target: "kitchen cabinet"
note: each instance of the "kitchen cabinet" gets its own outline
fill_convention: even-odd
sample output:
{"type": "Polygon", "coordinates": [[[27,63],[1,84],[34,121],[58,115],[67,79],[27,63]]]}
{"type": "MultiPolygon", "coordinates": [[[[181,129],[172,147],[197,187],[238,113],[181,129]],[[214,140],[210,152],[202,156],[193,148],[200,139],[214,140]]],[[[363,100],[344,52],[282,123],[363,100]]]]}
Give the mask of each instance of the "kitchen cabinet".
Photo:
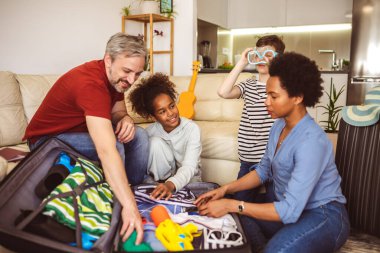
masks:
{"type": "Polygon", "coordinates": [[[286,26],[312,25],[325,24],[329,24],[350,23],[351,19],[347,18],[346,15],[352,13],[352,8],[353,0],[320,0],[316,1],[304,0],[287,0],[286,7],[286,26]]]}
{"type": "Polygon", "coordinates": [[[268,0],[264,1],[256,0],[225,0],[221,2],[218,0],[198,0],[198,18],[229,29],[246,28],[271,27],[310,25],[348,23],[352,20],[345,16],[352,13],[352,6],[353,0],[320,0],[316,1],[312,0],[268,0]]]}
{"type": "Polygon", "coordinates": [[[228,28],[232,29],[241,28],[269,27],[274,26],[285,26],[286,16],[285,8],[286,6],[286,0],[268,0],[264,1],[256,0],[229,0],[228,23],[228,28]]]}
{"type": "Polygon", "coordinates": [[[230,0],[198,0],[197,3],[197,18],[210,23],[225,28],[229,27],[228,26],[228,1],[230,0]]]}

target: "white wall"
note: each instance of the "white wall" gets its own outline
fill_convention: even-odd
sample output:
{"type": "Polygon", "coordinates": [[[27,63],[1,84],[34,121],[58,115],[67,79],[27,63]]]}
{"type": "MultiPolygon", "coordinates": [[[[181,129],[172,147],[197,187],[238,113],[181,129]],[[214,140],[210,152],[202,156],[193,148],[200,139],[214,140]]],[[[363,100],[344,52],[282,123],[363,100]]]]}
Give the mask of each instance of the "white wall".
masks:
{"type": "MultiPolygon", "coordinates": [[[[110,36],[117,32],[121,31],[121,8],[129,4],[133,0],[6,0],[0,0],[0,70],[8,70],[16,73],[39,74],[61,74],[78,65],[90,60],[102,58],[104,53],[106,43],[110,36]]],[[[174,60],[174,75],[191,75],[191,63],[195,56],[195,33],[196,21],[194,17],[196,0],[175,0],[174,5],[178,14],[175,21],[174,60]]]]}
{"type": "Polygon", "coordinates": [[[174,39],[174,75],[178,76],[185,75],[192,75],[192,62],[197,59],[197,43],[196,39],[197,27],[197,0],[174,0],[174,9],[178,14],[175,20],[174,29],[175,36],[174,39]]]}

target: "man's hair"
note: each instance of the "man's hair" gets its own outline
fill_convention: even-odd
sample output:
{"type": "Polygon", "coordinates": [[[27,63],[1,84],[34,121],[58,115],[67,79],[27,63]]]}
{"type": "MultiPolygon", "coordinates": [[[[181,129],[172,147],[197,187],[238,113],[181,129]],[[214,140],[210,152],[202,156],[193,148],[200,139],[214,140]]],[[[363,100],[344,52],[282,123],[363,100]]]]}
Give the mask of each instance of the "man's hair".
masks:
{"type": "Polygon", "coordinates": [[[146,79],[143,79],[141,83],[135,85],[135,87],[129,95],[129,99],[132,105],[132,110],[133,110],[140,115],[145,118],[147,118],[154,115],[154,111],[153,102],[156,97],[161,94],[165,94],[169,96],[174,101],[176,101],[177,93],[175,89],[175,84],[169,80],[168,76],[161,73],[157,73],[146,79]]]}
{"type": "Polygon", "coordinates": [[[111,55],[110,56],[113,62],[118,55],[123,55],[126,57],[131,57],[138,56],[145,57],[147,54],[147,50],[144,42],[142,38],[137,36],[128,35],[120,32],[115,34],[111,37],[107,43],[106,50],[106,54],[107,54],[111,55]]]}
{"type": "Polygon", "coordinates": [[[279,77],[282,87],[287,90],[289,97],[303,96],[303,104],[307,107],[313,107],[319,100],[319,99],[323,94],[323,88],[321,85],[323,81],[321,75],[315,62],[300,54],[293,52],[289,52],[274,58],[269,67],[269,73],[271,77],[274,76],[279,77]]]}
{"type": "Polygon", "coordinates": [[[268,35],[261,37],[256,43],[256,45],[257,47],[270,46],[274,47],[277,50],[275,51],[281,54],[284,53],[285,47],[285,45],[281,38],[276,35],[268,35]]]}

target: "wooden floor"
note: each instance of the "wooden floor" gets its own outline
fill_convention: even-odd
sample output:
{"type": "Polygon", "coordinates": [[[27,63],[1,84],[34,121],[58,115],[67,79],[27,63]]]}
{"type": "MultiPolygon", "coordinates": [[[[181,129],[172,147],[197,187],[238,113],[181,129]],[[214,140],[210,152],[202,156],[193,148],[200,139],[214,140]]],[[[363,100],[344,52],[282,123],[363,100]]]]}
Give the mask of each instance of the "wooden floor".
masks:
{"type": "Polygon", "coordinates": [[[351,232],[350,236],[348,240],[345,244],[337,253],[367,253],[380,252],[380,238],[366,234],[357,232],[358,231],[351,231],[351,232]]]}

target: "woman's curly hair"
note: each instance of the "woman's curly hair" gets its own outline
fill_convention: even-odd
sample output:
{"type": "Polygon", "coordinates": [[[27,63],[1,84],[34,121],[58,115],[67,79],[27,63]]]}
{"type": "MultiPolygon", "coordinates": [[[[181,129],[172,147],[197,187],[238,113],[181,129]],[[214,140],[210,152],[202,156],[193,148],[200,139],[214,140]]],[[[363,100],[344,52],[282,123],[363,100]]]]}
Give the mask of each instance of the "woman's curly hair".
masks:
{"type": "Polygon", "coordinates": [[[165,94],[175,101],[177,97],[177,93],[175,89],[175,84],[169,80],[168,76],[161,73],[157,73],[145,79],[143,79],[141,83],[137,84],[136,85],[129,95],[129,99],[132,105],[132,109],[138,114],[145,118],[149,118],[149,117],[154,115],[153,101],[157,96],[161,94],[165,94]]]}
{"type": "Polygon", "coordinates": [[[280,80],[283,88],[287,90],[289,97],[303,96],[303,104],[307,107],[312,107],[319,102],[319,98],[323,95],[323,88],[321,85],[323,81],[321,75],[315,62],[300,54],[293,52],[288,52],[273,59],[269,67],[269,72],[270,76],[277,76],[280,80]]]}

